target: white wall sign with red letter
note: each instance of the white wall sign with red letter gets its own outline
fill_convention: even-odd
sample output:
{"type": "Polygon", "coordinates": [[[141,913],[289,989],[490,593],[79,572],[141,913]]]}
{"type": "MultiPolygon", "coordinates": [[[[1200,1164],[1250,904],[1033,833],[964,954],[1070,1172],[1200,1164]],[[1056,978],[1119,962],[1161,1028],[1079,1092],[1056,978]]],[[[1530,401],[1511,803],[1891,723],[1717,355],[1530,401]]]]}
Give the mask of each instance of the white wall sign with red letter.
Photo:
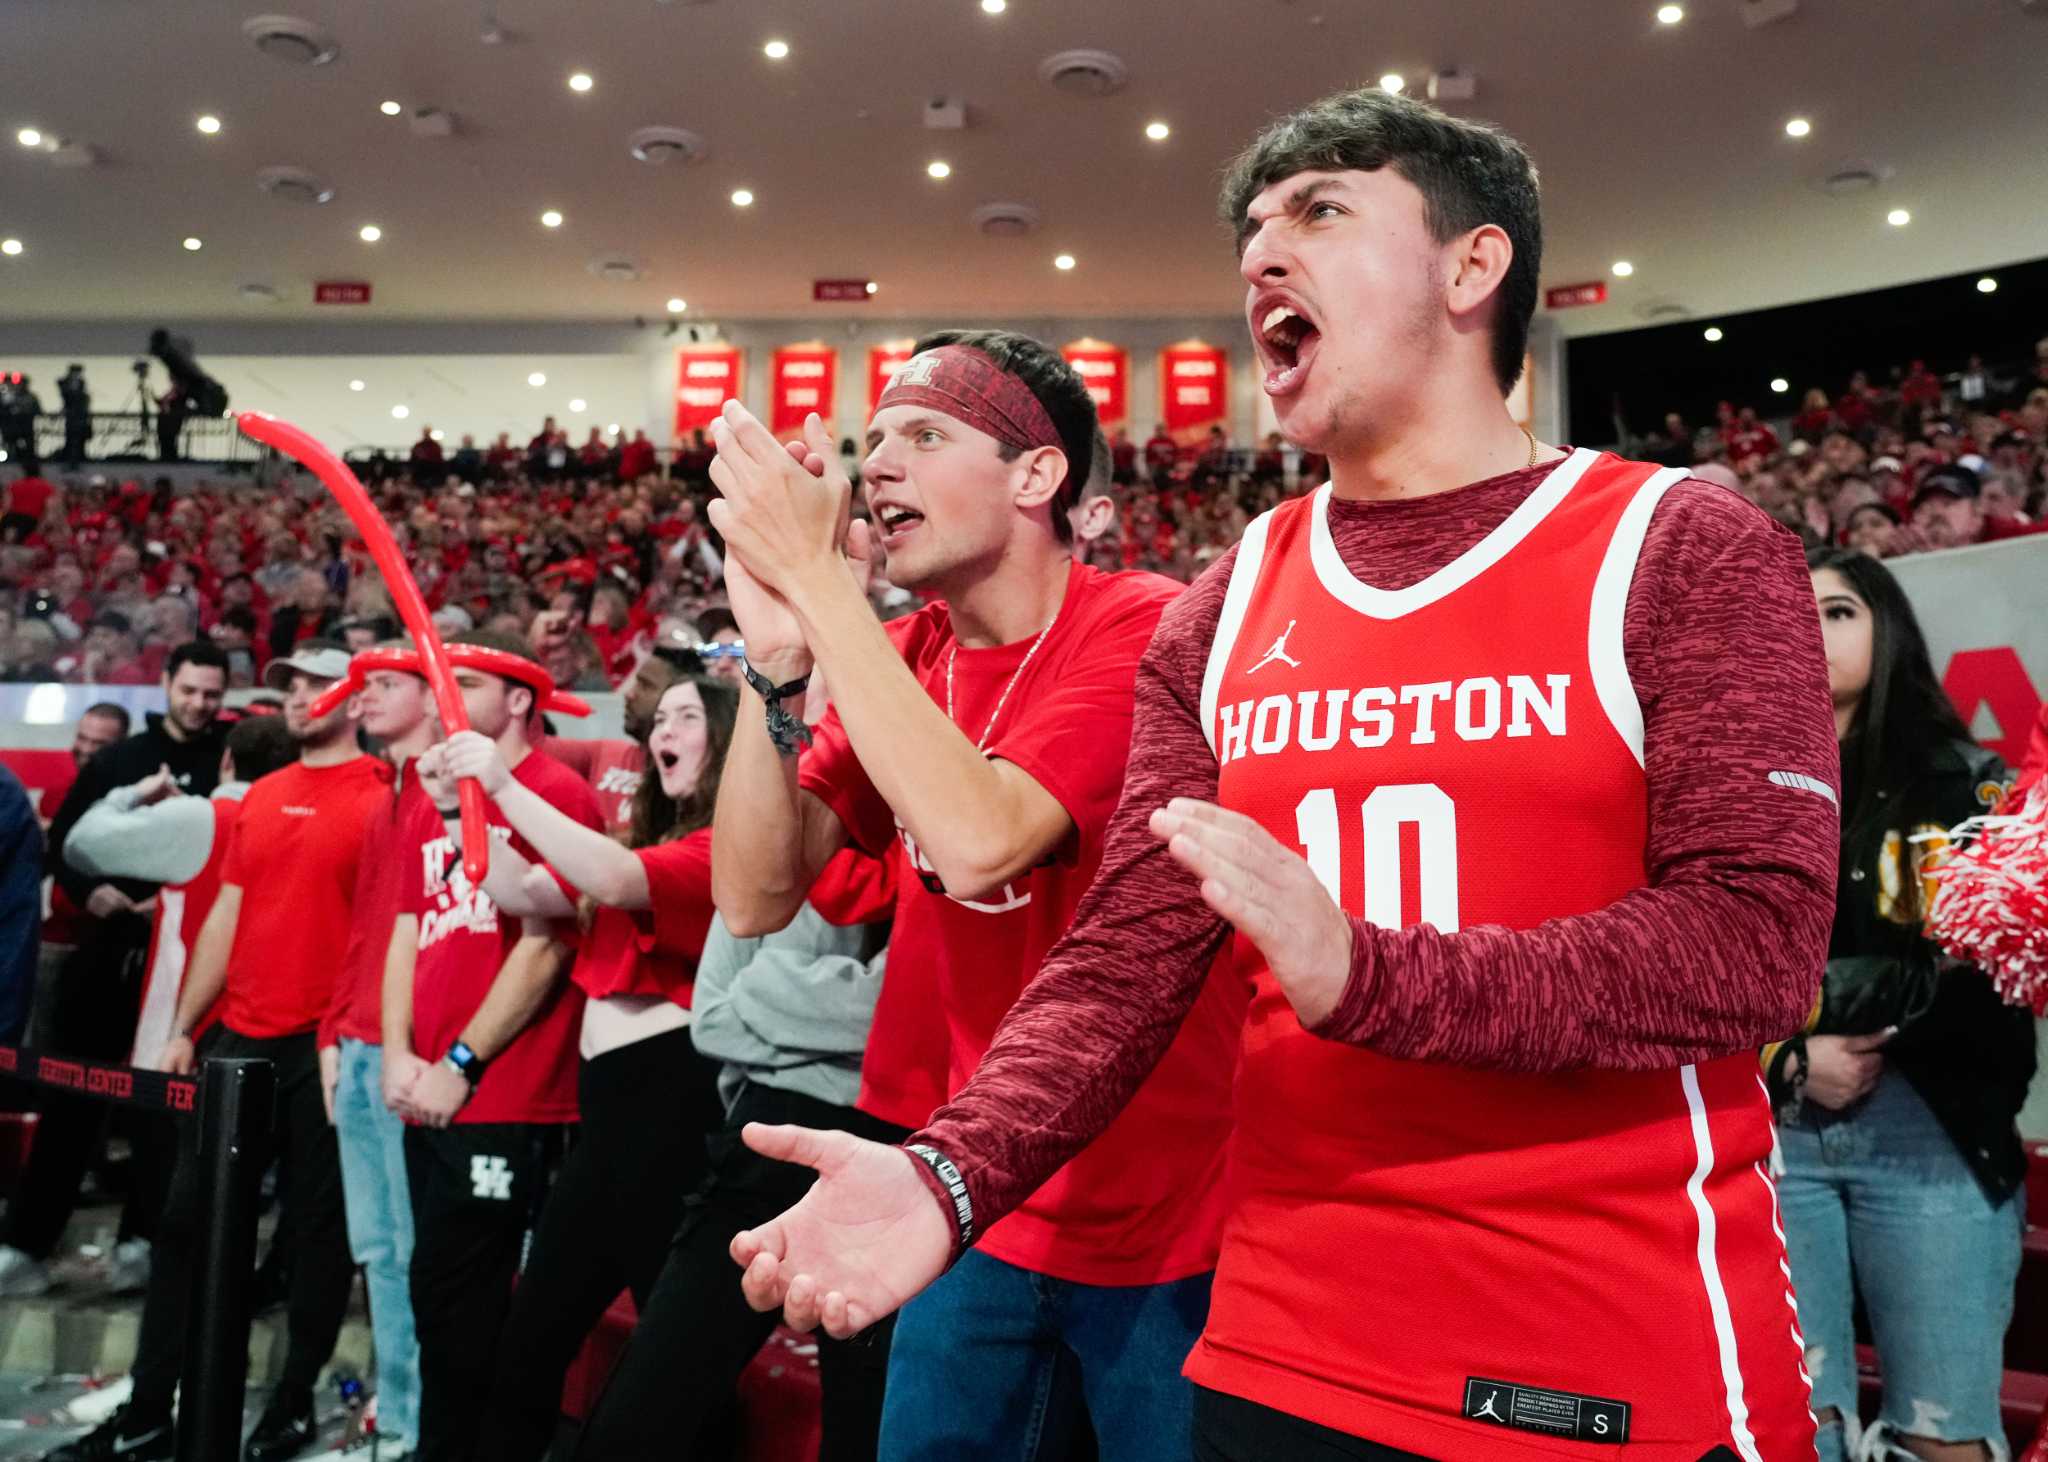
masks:
{"type": "Polygon", "coordinates": [[[835,413],[838,356],[836,350],[822,342],[813,341],[776,348],[772,356],[770,429],[779,439],[788,439],[800,434],[807,416],[815,411],[824,420],[829,433],[835,413]]]}
{"type": "Polygon", "coordinates": [[[674,433],[679,441],[686,441],[693,430],[705,428],[718,416],[724,402],[741,394],[743,378],[743,354],[736,346],[724,345],[689,345],[679,350],[674,433]]]}
{"type": "Polygon", "coordinates": [[[1095,401],[1101,426],[1106,433],[1127,424],[1129,417],[1129,356],[1123,348],[1092,338],[1084,338],[1064,346],[1062,355],[1081,377],[1095,401]]]}
{"type": "Polygon", "coordinates": [[[1161,415],[1170,435],[1184,446],[1203,439],[1211,427],[1226,424],[1228,411],[1228,352],[1195,339],[1166,347],[1160,355],[1161,415]]]}

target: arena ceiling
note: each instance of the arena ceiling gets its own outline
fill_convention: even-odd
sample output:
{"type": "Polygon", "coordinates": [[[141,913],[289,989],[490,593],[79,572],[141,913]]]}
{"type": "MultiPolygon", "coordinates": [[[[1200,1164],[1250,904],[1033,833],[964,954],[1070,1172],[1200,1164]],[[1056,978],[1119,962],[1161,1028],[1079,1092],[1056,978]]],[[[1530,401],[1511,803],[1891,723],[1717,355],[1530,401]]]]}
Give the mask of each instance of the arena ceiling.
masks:
{"type": "MultiPolygon", "coordinates": [[[[0,318],[26,319],[625,319],[687,300],[687,318],[878,315],[1138,316],[1234,310],[1240,295],[1212,203],[1218,168],[1270,116],[1322,93],[1395,73],[1424,95],[1433,71],[1468,72],[1477,95],[1452,109],[1501,122],[1528,145],[1543,172],[1549,240],[1545,285],[1605,281],[1608,303],[1559,313],[1574,334],[1812,298],[2048,255],[2048,112],[2040,85],[2048,0],[1692,0],[1674,25],[1644,0],[1006,0],[777,0],[12,0],[0,64],[0,237],[22,243],[0,260],[0,318]],[[336,54],[316,66],[275,59],[243,33],[266,3],[325,29],[336,54]],[[1110,52],[1128,73],[1109,96],[1076,95],[1040,76],[1046,57],[1079,48],[1110,52]],[[655,167],[630,156],[628,137],[654,125],[696,133],[704,155],[655,167]],[[1021,237],[986,237],[975,210],[992,203],[1029,204],[1038,223],[1021,237]],[[294,202],[257,186],[263,168],[301,169],[331,201],[294,202]],[[815,304],[818,278],[876,281],[867,301],[815,304]],[[320,280],[370,282],[369,305],[315,305],[320,280]],[[925,126],[934,99],[964,104],[964,128],[925,126]],[[1847,168],[1871,173],[1871,185],[1832,193],[1822,180],[1847,168]]],[[[274,49],[303,45],[270,26],[274,49]]]]}

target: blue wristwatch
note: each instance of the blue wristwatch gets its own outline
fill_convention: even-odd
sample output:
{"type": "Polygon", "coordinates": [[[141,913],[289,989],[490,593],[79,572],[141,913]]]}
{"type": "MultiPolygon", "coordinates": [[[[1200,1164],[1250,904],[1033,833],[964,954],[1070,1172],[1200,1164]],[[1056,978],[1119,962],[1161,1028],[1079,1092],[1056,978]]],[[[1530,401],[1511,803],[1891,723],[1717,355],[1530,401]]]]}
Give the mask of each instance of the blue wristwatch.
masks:
{"type": "Polygon", "coordinates": [[[461,1040],[457,1040],[445,1055],[444,1061],[474,1088],[480,1081],[487,1063],[474,1050],[461,1040]]]}

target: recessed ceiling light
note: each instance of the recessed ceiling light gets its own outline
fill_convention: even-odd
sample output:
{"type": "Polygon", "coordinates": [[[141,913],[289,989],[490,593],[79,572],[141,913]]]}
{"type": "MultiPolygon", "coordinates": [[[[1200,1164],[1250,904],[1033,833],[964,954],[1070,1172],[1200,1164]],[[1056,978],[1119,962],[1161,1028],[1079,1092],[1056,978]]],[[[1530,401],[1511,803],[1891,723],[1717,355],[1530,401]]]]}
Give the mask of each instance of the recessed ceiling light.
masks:
{"type": "Polygon", "coordinates": [[[763,46],[763,53],[769,59],[778,61],[787,58],[790,53],[790,48],[787,42],[779,39],[772,39],[763,46]]]}
{"type": "Polygon", "coordinates": [[[31,127],[23,127],[17,133],[17,140],[21,146],[32,148],[40,146],[43,140],[42,135],[38,129],[31,127]]]}
{"type": "Polygon", "coordinates": [[[203,247],[202,240],[195,236],[186,236],[182,242],[182,247],[188,251],[198,251],[203,247]]]}
{"type": "Polygon", "coordinates": [[[360,228],[359,233],[361,240],[367,243],[375,243],[381,239],[381,228],[374,224],[366,224],[360,228]]]}
{"type": "Polygon", "coordinates": [[[1887,223],[1895,227],[1903,227],[1910,223],[1911,215],[1909,211],[1903,208],[1895,208],[1887,214],[1887,223]]]}
{"type": "Polygon", "coordinates": [[[1386,73],[1379,78],[1379,85],[1384,92],[1399,94],[1404,88],[1405,80],[1399,73],[1386,73]]]}
{"type": "Polygon", "coordinates": [[[543,212],[540,216],[540,221],[544,227],[552,229],[560,227],[564,221],[564,215],[557,210],[550,209],[543,212]]]}
{"type": "Polygon", "coordinates": [[[378,108],[383,115],[391,117],[398,116],[402,110],[401,104],[394,100],[384,100],[378,108]]]}
{"type": "Polygon", "coordinates": [[[1980,293],[1989,294],[1995,292],[1999,286],[1996,277],[1986,276],[1978,279],[1976,283],[1976,288],[1980,293]]]}
{"type": "Polygon", "coordinates": [[[582,398],[572,398],[568,404],[571,413],[583,413],[587,408],[587,402],[582,398]]]}
{"type": "Polygon", "coordinates": [[[1803,138],[1809,135],[1811,131],[1811,124],[1809,120],[1803,117],[1793,117],[1786,122],[1784,131],[1790,138],[1803,138]]]}
{"type": "Polygon", "coordinates": [[[1611,266],[1612,272],[1616,277],[1630,277],[1634,272],[1634,265],[1629,260],[1618,260],[1611,266]]]}
{"type": "Polygon", "coordinates": [[[353,392],[360,392],[364,390],[366,383],[360,379],[352,379],[348,384],[348,389],[353,392]]]}
{"type": "Polygon", "coordinates": [[[445,433],[440,429],[432,429],[429,433],[430,439],[437,442],[445,441],[445,433]]]}
{"type": "Polygon", "coordinates": [[[1156,142],[1166,140],[1170,135],[1170,128],[1168,124],[1162,121],[1153,121],[1145,127],[1145,137],[1156,142]]]}
{"type": "Polygon", "coordinates": [[[879,286],[877,282],[871,280],[865,283],[865,292],[871,296],[878,292],[879,286]]]}
{"type": "Polygon", "coordinates": [[[942,180],[950,176],[952,170],[949,164],[942,160],[934,160],[928,164],[927,169],[928,176],[936,180],[942,180]]]}
{"type": "Polygon", "coordinates": [[[390,415],[395,419],[404,420],[410,415],[408,406],[400,404],[392,406],[390,415]]]}
{"type": "Polygon", "coordinates": [[[1666,4],[1659,7],[1655,14],[1658,21],[1665,25],[1676,25],[1684,19],[1685,12],[1682,6],[1675,4],[1666,4]]]}
{"type": "Polygon", "coordinates": [[[981,0],[981,7],[984,12],[991,15],[1001,14],[1006,10],[1007,0],[981,0]]]}
{"type": "Polygon", "coordinates": [[[731,195],[731,202],[735,207],[744,208],[751,206],[755,200],[752,191],[745,189],[737,189],[731,195]]]}
{"type": "Polygon", "coordinates": [[[195,127],[200,133],[208,135],[218,134],[222,129],[222,123],[218,117],[209,114],[198,117],[195,122],[195,127]]]}
{"type": "Polygon", "coordinates": [[[567,84],[571,90],[580,93],[587,93],[593,88],[594,84],[593,78],[586,72],[575,72],[568,77],[567,84]]]}
{"type": "Polygon", "coordinates": [[[1770,383],[1770,389],[1776,394],[1784,394],[1790,391],[1790,383],[1785,377],[1774,377],[1770,383]]]}
{"type": "Polygon", "coordinates": [[[1703,332],[1704,339],[1712,344],[1720,341],[1724,338],[1724,333],[1719,326],[1709,326],[1703,332]]]}
{"type": "Polygon", "coordinates": [[[665,304],[669,313],[682,313],[686,308],[686,301],[680,297],[670,297],[665,304]]]}
{"type": "Polygon", "coordinates": [[[620,427],[618,423],[609,423],[606,428],[607,435],[618,435],[620,431],[620,427]]]}
{"type": "Polygon", "coordinates": [[[11,238],[0,239],[0,253],[10,257],[17,256],[23,253],[24,247],[19,239],[11,238]]]}
{"type": "Polygon", "coordinates": [[[544,386],[547,380],[546,374],[539,372],[532,372],[527,378],[529,386],[537,388],[544,386]]]}
{"type": "Polygon", "coordinates": [[[1062,253],[1053,260],[1055,268],[1064,271],[1070,271],[1076,267],[1076,260],[1074,256],[1062,253]]]}

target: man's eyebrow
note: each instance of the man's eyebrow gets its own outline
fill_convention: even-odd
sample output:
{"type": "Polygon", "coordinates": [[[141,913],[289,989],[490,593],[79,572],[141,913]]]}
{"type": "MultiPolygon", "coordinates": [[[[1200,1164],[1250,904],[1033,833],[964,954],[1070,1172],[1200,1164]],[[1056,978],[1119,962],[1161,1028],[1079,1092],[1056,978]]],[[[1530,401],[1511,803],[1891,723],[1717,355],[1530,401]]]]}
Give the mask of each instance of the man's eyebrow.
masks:
{"type": "MultiPolygon", "coordinates": [[[[1343,187],[1340,179],[1324,177],[1310,180],[1298,186],[1287,195],[1279,211],[1280,215],[1291,215],[1299,213],[1322,192],[1343,187]]],[[[1261,224],[1251,217],[1248,207],[1245,217],[1240,222],[1237,239],[1241,251],[1243,245],[1261,224]]]]}

